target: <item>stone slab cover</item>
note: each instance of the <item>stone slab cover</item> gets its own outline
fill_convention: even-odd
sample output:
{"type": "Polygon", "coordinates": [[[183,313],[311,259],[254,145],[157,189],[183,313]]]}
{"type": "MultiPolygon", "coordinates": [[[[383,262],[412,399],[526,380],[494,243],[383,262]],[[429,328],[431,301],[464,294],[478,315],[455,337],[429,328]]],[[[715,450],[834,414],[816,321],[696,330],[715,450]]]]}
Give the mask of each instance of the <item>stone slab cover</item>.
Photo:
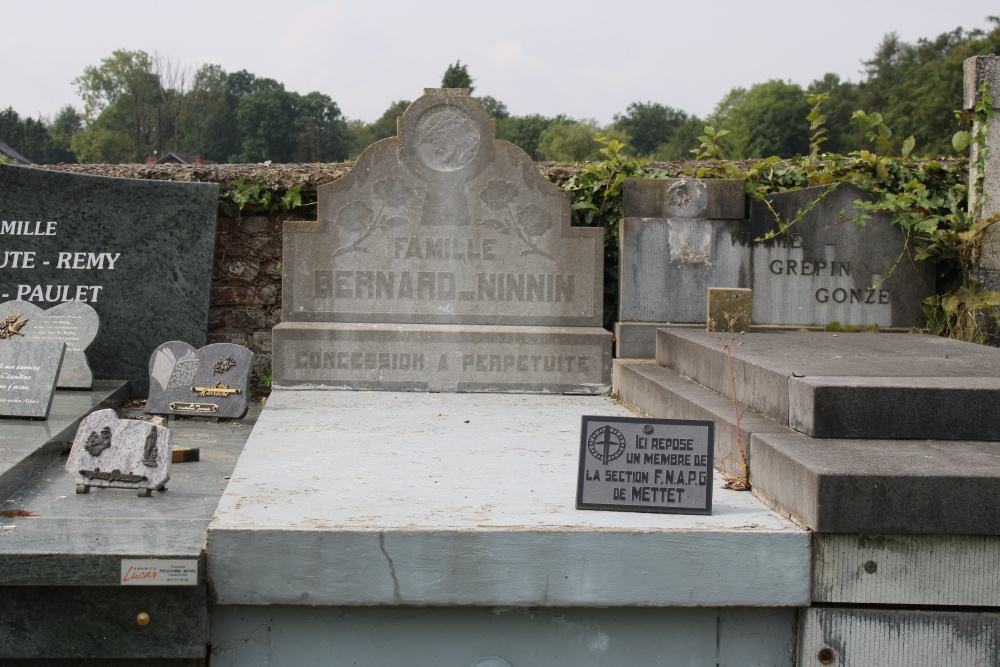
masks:
{"type": "Polygon", "coordinates": [[[150,392],[144,412],[148,414],[240,419],[247,413],[249,391],[248,386],[255,355],[245,347],[230,343],[215,343],[197,350],[183,341],[171,341],[156,348],[148,361],[150,392]]]}
{"type": "Polygon", "coordinates": [[[93,412],[81,421],[66,466],[78,486],[78,493],[86,493],[85,486],[155,490],[161,489],[171,477],[171,433],[167,428],[144,421],[118,418],[114,410],[104,409],[93,412]]]}
{"type": "Polygon", "coordinates": [[[164,340],[182,340],[196,346],[205,344],[218,202],[218,185],[101,177],[57,172],[0,164],[0,234],[5,244],[0,253],[0,300],[22,299],[45,309],[68,300],[91,304],[100,317],[100,331],[87,353],[94,376],[100,379],[127,379],[134,397],[147,393],[146,363],[152,350],[164,340]]]}
{"type": "MultiPolygon", "coordinates": [[[[0,334],[0,416],[40,419],[47,418],[52,402],[60,367],[64,356],[65,344],[60,341],[25,341],[4,339],[0,334]]],[[[9,328],[2,328],[0,333],[5,332],[9,328]]]]}
{"type": "Polygon", "coordinates": [[[380,141],[364,152],[348,176],[319,189],[319,222],[286,222],[284,237],[283,321],[310,321],[595,326],[601,325],[603,232],[599,229],[570,227],[569,199],[563,191],[543,178],[526,153],[511,144],[494,139],[494,125],[481,105],[461,89],[428,90],[400,118],[398,137],[380,141]]]}
{"type": "Polygon", "coordinates": [[[65,353],[56,388],[89,389],[93,386],[93,376],[85,352],[97,336],[100,325],[99,317],[92,307],[82,302],[66,302],[44,310],[31,303],[22,301],[0,302],[0,321],[17,328],[17,333],[10,335],[28,340],[56,340],[66,343],[65,353]]]}

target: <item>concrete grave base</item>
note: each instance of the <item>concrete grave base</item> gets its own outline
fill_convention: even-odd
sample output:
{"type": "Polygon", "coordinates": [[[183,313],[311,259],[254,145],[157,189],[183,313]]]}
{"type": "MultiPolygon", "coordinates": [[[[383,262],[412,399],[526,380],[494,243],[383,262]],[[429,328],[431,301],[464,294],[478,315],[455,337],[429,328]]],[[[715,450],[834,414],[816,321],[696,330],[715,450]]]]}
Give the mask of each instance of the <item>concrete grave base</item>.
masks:
{"type": "Polygon", "coordinates": [[[690,665],[727,667],[793,665],[795,609],[706,608],[696,609],[584,609],[507,607],[467,608],[250,606],[221,606],[213,613],[211,666],[232,667],[247,665],[326,665],[330,667],[352,667],[356,665],[406,665],[410,667],[489,667],[545,665],[595,666],[600,665],[690,665]]]}
{"type": "Polygon", "coordinates": [[[599,327],[550,327],[520,326],[283,322],[273,329],[273,383],[275,387],[328,389],[333,388],[402,391],[461,392],[522,392],[582,394],[606,394],[611,386],[611,334],[599,327]]]}

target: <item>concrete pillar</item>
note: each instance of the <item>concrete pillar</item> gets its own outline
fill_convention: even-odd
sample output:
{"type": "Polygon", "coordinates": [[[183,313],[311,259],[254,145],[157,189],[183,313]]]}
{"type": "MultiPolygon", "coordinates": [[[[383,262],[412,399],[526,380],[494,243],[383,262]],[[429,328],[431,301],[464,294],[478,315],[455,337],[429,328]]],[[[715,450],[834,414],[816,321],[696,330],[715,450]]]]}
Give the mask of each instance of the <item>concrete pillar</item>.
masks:
{"type": "MultiPolygon", "coordinates": [[[[973,166],[970,171],[969,209],[973,212],[983,196],[978,218],[984,219],[1000,213],[1000,114],[997,114],[987,129],[986,146],[987,150],[981,175],[979,169],[973,166]],[[981,194],[976,184],[982,177],[982,189],[981,194]]],[[[1000,109],[1000,55],[988,55],[969,58],[964,63],[964,109],[973,110],[979,98],[978,90],[983,81],[988,81],[988,88],[993,98],[993,109],[1000,109]]],[[[976,273],[984,288],[990,290],[1000,290],[1000,224],[993,224],[985,233],[976,273]]],[[[978,147],[973,143],[971,162],[974,166],[978,156],[978,147]]],[[[972,129],[974,137],[979,128],[977,122],[972,129]]]]}

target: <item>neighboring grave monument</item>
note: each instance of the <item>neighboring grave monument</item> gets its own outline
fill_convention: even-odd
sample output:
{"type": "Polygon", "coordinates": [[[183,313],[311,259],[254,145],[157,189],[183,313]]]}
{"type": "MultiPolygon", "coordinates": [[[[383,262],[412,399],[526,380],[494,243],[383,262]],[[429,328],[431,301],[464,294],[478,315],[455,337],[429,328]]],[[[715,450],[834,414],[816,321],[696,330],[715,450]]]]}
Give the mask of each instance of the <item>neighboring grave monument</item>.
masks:
{"type": "Polygon", "coordinates": [[[98,334],[100,322],[96,311],[85,302],[66,302],[44,310],[28,302],[20,301],[10,301],[0,304],[0,335],[0,339],[8,335],[11,339],[36,340],[54,340],[66,343],[65,354],[57,382],[57,388],[70,389],[90,389],[93,384],[93,374],[88,364],[85,352],[98,334]]]}
{"type": "Polygon", "coordinates": [[[164,340],[182,340],[198,347],[205,344],[218,203],[218,185],[101,177],[58,172],[0,164],[0,236],[5,240],[0,255],[0,300],[23,300],[45,309],[70,300],[90,304],[100,316],[100,331],[87,353],[90,365],[97,379],[127,379],[133,395],[142,396],[147,392],[146,364],[151,350],[164,340]]]}
{"type": "Polygon", "coordinates": [[[428,89],[398,120],[398,136],[369,146],[346,177],[320,188],[318,221],[284,223],[282,323],[274,328],[274,386],[432,391],[500,391],[604,393],[610,388],[610,334],[602,329],[603,230],[571,226],[568,195],[543,177],[525,152],[496,138],[492,119],[466,89],[428,89]]]}
{"type": "Polygon", "coordinates": [[[173,341],[160,345],[152,354],[148,364],[150,392],[144,412],[157,415],[240,419],[246,414],[248,406],[248,386],[255,355],[247,348],[233,343],[215,343],[196,350],[185,342],[173,341]]]}
{"type": "Polygon", "coordinates": [[[616,328],[618,357],[653,357],[656,327],[669,323],[705,323],[707,288],[720,287],[752,289],[752,324],[823,326],[837,321],[843,325],[893,327],[924,326],[922,300],[934,293],[934,271],[928,262],[912,262],[905,253],[905,236],[886,214],[873,214],[863,228],[850,219],[863,213],[853,207],[856,200],[870,197],[851,184],[810,188],[768,195],[769,204],[754,201],[745,211],[744,182],[737,180],[660,179],[626,179],[620,239],[620,310],[616,328]],[[779,226],[774,211],[785,222],[793,221],[800,210],[806,212],[786,233],[765,241],[765,235],[779,226]]]}

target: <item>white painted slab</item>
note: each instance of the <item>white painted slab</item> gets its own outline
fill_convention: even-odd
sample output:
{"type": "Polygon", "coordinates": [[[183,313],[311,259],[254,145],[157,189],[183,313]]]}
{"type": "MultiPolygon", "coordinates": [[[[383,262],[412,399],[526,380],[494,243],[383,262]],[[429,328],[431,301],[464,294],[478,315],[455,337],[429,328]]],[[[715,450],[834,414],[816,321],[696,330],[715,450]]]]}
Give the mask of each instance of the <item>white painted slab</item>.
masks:
{"type": "Polygon", "coordinates": [[[801,612],[799,653],[797,663],[798,667],[811,667],[819,664],[820,651],[825,651],[830,665],[850,667],[994,667],[999,664],[996,648],[1000,629],[1000,615],[992,613],[956,612],[862,608],[810,608],[801,612]]]}
{"type": "Polygon", "coordinates": [[[221,604],[648,606],[801,606],[809,603],[809,535],[748,494],[715,488],[714,516],[666,515],[575,510],[580,419],[583,414],[632,414],[606,397],[534,395],[274,391],[248,442],[210,527],[208,568],[221,604]]]}
{"type": "Polygon", "coordinates": [[[820,602],[869,604],[900,604],[935,606],[1000,607],[1000,536],[914,535],[867,535],[823,534],[814,536],[813,601],[820,602]]]}

